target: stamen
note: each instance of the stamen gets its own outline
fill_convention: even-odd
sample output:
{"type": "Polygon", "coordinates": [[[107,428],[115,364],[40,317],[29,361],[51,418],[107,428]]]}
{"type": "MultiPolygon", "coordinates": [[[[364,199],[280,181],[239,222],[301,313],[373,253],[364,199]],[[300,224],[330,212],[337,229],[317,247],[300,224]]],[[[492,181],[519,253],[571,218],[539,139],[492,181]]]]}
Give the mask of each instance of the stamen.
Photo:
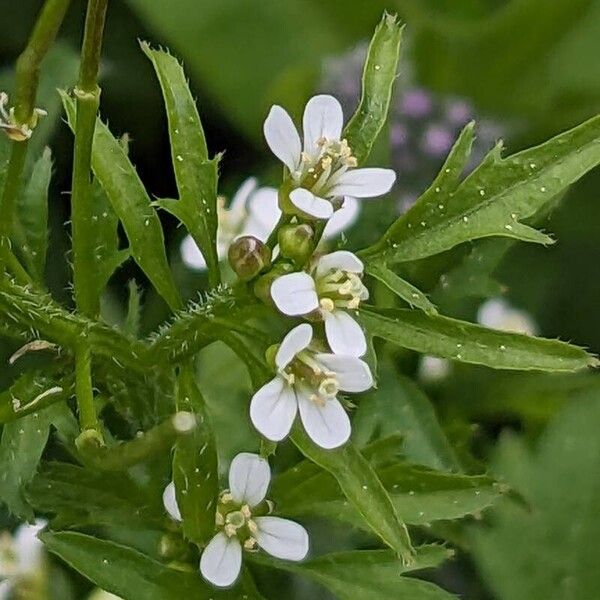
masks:
{"type": "Polygon", "coordinates": [[[227,536],[231,537],[235,536],[237,532],[237,528],[230,524],[229,524],[224,527],[224,531],[227,536]]]}
{"type": "Polygon", "coordinates": [[[249,551],[255,551],[257,548],[258,544],[256,539],[252,537],[250,537],[244,541],[244,549],[248,550],[249,551]]]}
{"type": "Polygon", "coordinates": [[[339,390],[338,380],[334,377],[327,377],[326,379],[322,380],[319,386],[318,390],[320,395],[326,398],[335,398],[339,390]]]}
{"type": "Polygon", "coordinates": [[[327,312],[331,312],[335,309],[335,305],[334,301],[330,298],[326,297],[320,299],[320,307],[323,311],[327,312]]]}
{"type": "Polygon", "coordinates": [[[244,516],[246,519],[250,519],[251,517],[251,512],[250,507],[246,504],[244,504],[240,509],[240,511],[244,516]]]}
{"type": "Polygon", "coordinates": [[[247,525],[249,531],[254,534],[258,531],[258,527],[254,521],[252,520],[248,520],[247,525]]]}

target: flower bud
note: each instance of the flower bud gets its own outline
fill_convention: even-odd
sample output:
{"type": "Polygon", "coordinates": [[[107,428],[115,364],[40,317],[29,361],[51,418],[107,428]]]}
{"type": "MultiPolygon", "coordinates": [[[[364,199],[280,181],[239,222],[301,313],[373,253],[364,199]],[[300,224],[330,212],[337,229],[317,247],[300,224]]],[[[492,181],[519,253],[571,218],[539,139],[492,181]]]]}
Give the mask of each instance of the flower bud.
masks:
{"type": "Polygon", "coordinates": [[[267,273],[259,278],[254,285],[254,293],[258,298],[267,304],[273,304],[273,303],[270,293],[271,286],[274,281],[281,276],[294,271],[294,267],[289,263],[279,263],[267,273]]]}
{"type": "Polygon", "coordinates": [[[278,240],[281,254],[299,264],[304,264],[311,255],[314,250],[314,229],[308,224],[298,224],[294,225],[287,225],[281,228],[278,234],[278,240]]]}
{"type": "Polygon", "coordinates": [[[253,278],[257,275],[264,269],[270,266],[271,262],[271,249],[258,239],[252,236],[242,236],[235,240],[229,248],[228,255],[228,259],[231,266],[234,271],[242,280],[247,281],[253,278]]]}

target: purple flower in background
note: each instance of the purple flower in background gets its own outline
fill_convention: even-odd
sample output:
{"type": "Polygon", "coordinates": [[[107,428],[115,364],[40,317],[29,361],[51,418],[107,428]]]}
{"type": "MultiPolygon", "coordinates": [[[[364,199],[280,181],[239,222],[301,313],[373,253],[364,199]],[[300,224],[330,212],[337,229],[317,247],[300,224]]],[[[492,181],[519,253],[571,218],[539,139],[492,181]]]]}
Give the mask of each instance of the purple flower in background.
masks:
{"type": "MultiPolygon", "coordinates": [[[[447,155],[463,127],[471,120],[477,121],[477,133],[472,152],[470,168],[474,168],[505,132],[505,128],[499,123],[479,114],[467,99],[436,94],[422,87],[418,87],[404,80],[397,86],[390,112],[389,127],[391,158],[391,166],[398,173],[397,182],[392,191],[396,198],[399,212],[405,212],[426,189],[439,171],[447,155]]],[[[362,65],[366,56],[367,46],[361,45],[339,57],[326,60],[321,91],[333,94],[340,100],[346,114],[351,114],[359,102],[362,65]]],[[[399,69],[401,73],[410,72],[410,64],[399,69]]]]}

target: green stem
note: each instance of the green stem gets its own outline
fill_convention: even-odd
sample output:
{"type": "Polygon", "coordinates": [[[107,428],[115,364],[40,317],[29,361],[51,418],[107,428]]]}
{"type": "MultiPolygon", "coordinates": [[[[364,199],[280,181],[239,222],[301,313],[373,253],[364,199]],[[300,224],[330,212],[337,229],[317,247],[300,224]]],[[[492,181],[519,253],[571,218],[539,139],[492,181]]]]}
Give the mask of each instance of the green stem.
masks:
{"type": "Polygon", "coordinates": [[[91,356],[90,345],[88,341],[80,341],[77,346],[75,356],[75,390],[79,413],[80,426],[82,431],[90,429],[94,430],[98,430],[98,421],[94,405],[94,399],[91,375],[91,356]]]}
{"type": "Polygon", "coordinates": [[[103,32],[108,0],[89,0],[87,12],[78,85],[74,90],[77,111],[76,115],[71,204],[72,208],[71,220],[72,224],[74,283],[76,304],[79,310],[90,317],[98,316],[100,305],[96,287],[93,283],[95,275],[94,242],[92,214],[91,171],[92,147],[97,113],[99,105],[100,89],[97,83],[103,32]]]}

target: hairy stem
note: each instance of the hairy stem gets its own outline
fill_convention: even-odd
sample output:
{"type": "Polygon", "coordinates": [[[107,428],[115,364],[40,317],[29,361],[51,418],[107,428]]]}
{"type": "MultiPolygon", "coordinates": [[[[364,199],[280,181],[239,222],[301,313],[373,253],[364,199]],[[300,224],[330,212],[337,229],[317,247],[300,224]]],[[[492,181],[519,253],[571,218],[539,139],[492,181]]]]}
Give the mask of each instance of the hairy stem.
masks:
{"type": "Polygon", "coordinates": [[[96,117],[99,105],[100,91],[97,81],[103,32],[108,0],[90,0],[88,4],[78,84],[74,91],[77,111],[76,116],[72,187],[72,230],[75,300],[79,310],[88,316],[95,317],[99,312],[99,298],[92,280],[95,276],[94,265],[94,242],[92,214],[91,167],[92,148],[96,117]]]}
{"type": "Polygon", "coordinates": [[[75,390],[79,413],[80,429],[84,431],[89,429],[98,431],[98,421],[94,405],[94,400],[91,376],[91,354],[89,340],[83,340],[78,343],[75,354],[75,390]]]}

